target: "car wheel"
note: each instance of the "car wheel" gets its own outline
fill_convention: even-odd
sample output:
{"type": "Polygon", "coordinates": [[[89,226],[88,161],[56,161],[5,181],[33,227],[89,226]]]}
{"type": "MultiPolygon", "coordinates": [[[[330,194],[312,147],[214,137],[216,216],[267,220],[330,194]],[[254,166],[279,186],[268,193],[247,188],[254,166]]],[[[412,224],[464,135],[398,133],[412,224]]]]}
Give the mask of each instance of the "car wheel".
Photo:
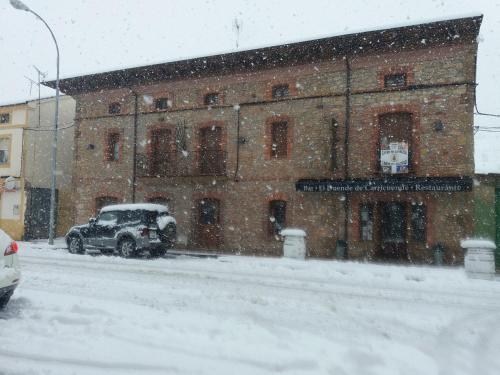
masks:
{"type": "Polygon", "coordinates": [[[9,300],[13,293],[13,291],[9,291],[1,297],[0,298],[0,310],[4,308],[7,304],[9,300]]]}
{"type": "Polygon", "coordinates": [[[81,239],[78,237],[71,237],[68,247],[70,253],[73,254],[79,254],[83,253],[83,245],[81,239]]]}
{"type": "Polygon", "coordinates": [[[135,241],[127,238],[122,240],[119,245],[119,250],[120,256],[124,257],[125,258],[129,258],[135,255],[136,248],[135,241]]]}

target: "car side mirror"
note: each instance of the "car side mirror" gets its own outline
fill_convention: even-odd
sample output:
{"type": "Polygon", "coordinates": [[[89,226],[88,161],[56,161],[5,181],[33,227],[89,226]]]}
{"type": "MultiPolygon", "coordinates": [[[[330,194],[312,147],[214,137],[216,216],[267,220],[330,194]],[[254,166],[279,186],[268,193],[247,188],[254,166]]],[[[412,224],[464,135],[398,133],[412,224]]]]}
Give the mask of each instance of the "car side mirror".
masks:
{"type": "Polygon", "coordinates": [[[89,223],[90,225],[94,225],[96,222],[96,218],[93,217],[89,219],[89,223]]]}

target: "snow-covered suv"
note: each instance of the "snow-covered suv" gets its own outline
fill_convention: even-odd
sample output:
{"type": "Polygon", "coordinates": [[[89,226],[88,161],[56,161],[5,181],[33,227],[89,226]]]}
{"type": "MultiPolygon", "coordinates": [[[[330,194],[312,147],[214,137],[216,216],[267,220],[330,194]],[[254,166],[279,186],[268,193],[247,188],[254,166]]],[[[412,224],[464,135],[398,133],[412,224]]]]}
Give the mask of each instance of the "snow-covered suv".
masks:
{"type": "Polygon", "coordinates": [[[160,256],[165,255],[167,249],[172,247],[176,241],[176,220],[169,214],[167,206],[155,204],[120,204],[103,207],[96,218],[91,218],[88,224],[72,227],[66,236],[66,242],[70,253],[82,253],[88,249],[96,249],[106,252],[117,253],[124,257],[131,257],[147,250],[153,256],[160,256]]]}
{"type": "Polygon", "coordinates": [[[17,253],[18,249],[17,243],[10,238],[5,232],[0,229],[0,310],[6,305],[18,284],[21,276],[17,253]]]}

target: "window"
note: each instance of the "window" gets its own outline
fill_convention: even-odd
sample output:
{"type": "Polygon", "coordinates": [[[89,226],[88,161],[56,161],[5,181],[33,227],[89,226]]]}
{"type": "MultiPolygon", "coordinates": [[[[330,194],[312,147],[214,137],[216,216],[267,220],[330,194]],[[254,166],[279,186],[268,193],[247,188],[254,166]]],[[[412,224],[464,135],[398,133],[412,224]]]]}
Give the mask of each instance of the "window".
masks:
{"type": "Polygon", "coordinates": [[[418,204],[414,203],[412,204],[411,219],[411,223],[412,237],[414,241],[421,242],[426,242],[426,229],[427,219],[426,210],[426,206],[421,203],[418,204]]]}
{"type": "Polygon", "coordinates": [[[406,86],[407,82],[407,77],[405,73],[400,73],[396,74],[392,74],[386,75],[384,77],[384,87],[389,88],[393,88],[402,87],[406,86]]]}
{"type": "Polygon", "coordinates": [[[214,105],[219,104],[219,93],[215,92],[213,93],[209,93],[205,95],[204,101],[205,105],[214,105]]]}
{"type": "Polygon", "coordinates": [[[156,129],[151,132],[151,147],[150,162],[151,174],[158,176],[164,176],[172,174],[173,163],[170,161],[174,155],[172,133],[170,129],[156,129]]]}
{"type": "Polygon", "coordinates": [[[272,91],[272,98],[275,99],[280,99],[285,98],[289,96],[289,85],[287,84],[283,85],[279,85],[273,86],[272,91]]]}
{"type": "Polygon", "coordinates": [[[106,160],[109,161],[118,161],[120,156],[120,137],[119,133],[109,133],[107,137],[106,152],[106,160]]]}
{"type": "Polygon", "coordinates": [[[155,109],[158,110],[167,110],[169,107],[169,100],[166,98],[159,98],[155,100],[155,109]]]}
{"type": "Polygon", "coordinates": [[[109,205],[116,204],[118,203],[118,199],[115,197],[105,196],[101,196],[103,197],[97,197],[95,200],[96,213],[98,213],[100,210],[102,208],[109,205]]]}
{"type": "Polygon", "coordinates": [[[109,114],[119,114],[121,111],[121,104],[117,102],[115,102],[110,104],[108,110],[109,114]]]}
{"type": "Polygon", "coordinates": [[[279,233],[286,225],[286,205],[287,205],[286,201],[280,200],[274,200],[269,202],[269,233],[274,235],[279,233]]]}
{"type": "Polygon", "coordinates": [[[403,112],[401,113],[390,113],[379,116],[380,133],[379,134],[379,152],[380,168],[382,173],[389,174],[401,174],[408,173],[411,167],[412,161],[411,143],[412,139],[412,114],[403,112]]]}
{"type": "Polygon", "coordinates": [[[220,204],[219,200],[210,198],[206,198],[199,201],[199,218],[198,223],[204,225],[212,225],[220,223],[220,204]]]}
{"type": "Polygon", "coordinates": [[[0,164],[8,164],[10,159],[10,138],[0,138],[0,164]]]}
{"type": "Polygon", "coordinates": [[[9,123],[10,121],[10,114],[8,113],[1,113],[0,116],[0,123],[5,124],[5,123],[9,123]]]}
{"type": "Polygon", "coordinates": [[[101,214],[100,214],[98,219],[97,224],[103,226],[113,226],[117,224],[118,218],[118,213],[116,212],[105,212],[101,214]]]}
{"type": "Polygon", "coordinates": [[[271,157],[276,158],[286,158],[288,153],[288,123],[284,121],[272,123],[271,134],[271,157]]]}
{"type": "Polygon", "coordinates": [[[362,241],[373,241],[373,205],[369,204],[362,204],[360,207],[360,237],[362,241]]]}
{"type": "Polygon", "coordinates": [[[201,175],[223,175],[226,170],[226,162],[225,153],[223,150],[222,127],[218,126],[211,126],[200,129],[199,160],[199,171],[201,175]]]}

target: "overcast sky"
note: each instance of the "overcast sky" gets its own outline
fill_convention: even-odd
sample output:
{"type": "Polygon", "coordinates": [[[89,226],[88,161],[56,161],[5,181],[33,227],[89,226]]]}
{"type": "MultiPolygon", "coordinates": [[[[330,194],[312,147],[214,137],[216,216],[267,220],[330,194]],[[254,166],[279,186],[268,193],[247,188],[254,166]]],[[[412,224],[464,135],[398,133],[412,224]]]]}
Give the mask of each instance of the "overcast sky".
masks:
{"type": "MultiPolygon", "coordinates": [[[[66,77],[121,68],[247,49],[360,31],[380,29],[390,26],[480,14],[485,15],[480,34],[478,66],[478,107],[483,112],[500,113],[500,0],[417,0],[396,1],[382,0],[306,0],[103,0],[23,0],[27,5],[44,17],[56,35],[61,50],[61,76],[66,77]],[[238,49],[236,45],[235,19],[241,24],[238,49]]],[[[55,51],[49,32],[32,14],[12,9],[8,0],[0,0],[0,60],[0,104],[24,101],[37,95],[35,86],[30,90],[30,83],[24,76],[37,80],[33,64],[47,74],[48,79],[55,78],[55,51]]],[[[476,136],[476,165],[500,170],[500,133],[478,132],[476,136]],[[497,156],[492,152],[498,147],[497,156]]],[[[481,117],[476,122],[482,126],[500,126],[500,119],[481,117]]],[[[41,95],[48,96],[54,93],[45,87],[41,95]]]]}

